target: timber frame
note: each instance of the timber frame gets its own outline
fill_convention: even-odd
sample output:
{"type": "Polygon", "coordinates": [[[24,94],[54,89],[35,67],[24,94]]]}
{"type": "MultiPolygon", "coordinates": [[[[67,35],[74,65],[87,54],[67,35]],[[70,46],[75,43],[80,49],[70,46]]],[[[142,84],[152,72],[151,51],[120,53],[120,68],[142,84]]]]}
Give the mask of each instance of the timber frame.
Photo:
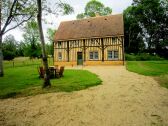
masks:
{"type": "Polygon", "coordinates": [[[65,65],[63,66],[69,65],[73,66],[78,65],[124,65],[124,41],[123,16],[124,15],[121,14],[117,15],[103,16],[99,17],[87,19],[62,22],[60,25],[57,32],[56,32],[54,40],[54,65],[65,65]]]}
{"type": "Polygon", "coordinates": [[[83,39],[77,40],[59,41],[55,42],[54,47],[54,63],[57,65],[63,64],[64,65],[73,65],[71,66],[77,65],[77,56],[76,52],[82,52],[83,56],[83,65],[99,65],[103,64],[108,65],[117,64],[123,64],[124,66],[124,37],[122,36],[119,36],[115,37],[111,37],[99,38],[83,39]],[[118,59],[108,59],[108,55],[107,52],[108,50],[117,51],[118,51],[118,59]],[[97,51],[98,53],[98,59],[94,60],[89,59],[89,52],[92,51],[97,51]],[[59,60],[58,57],[58,53],[61,52],[62,52],[62,60],[59,60]]]}

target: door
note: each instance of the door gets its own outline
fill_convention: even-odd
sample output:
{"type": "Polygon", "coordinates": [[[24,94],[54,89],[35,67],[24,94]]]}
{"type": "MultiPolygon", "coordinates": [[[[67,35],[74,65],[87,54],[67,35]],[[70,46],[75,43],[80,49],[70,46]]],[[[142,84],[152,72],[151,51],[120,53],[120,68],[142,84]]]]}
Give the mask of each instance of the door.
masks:
{"type": "Polygon", "coordinates": [[[77,65],[83,65],[83,61],[82,52],[77,52],[77,65]]]}

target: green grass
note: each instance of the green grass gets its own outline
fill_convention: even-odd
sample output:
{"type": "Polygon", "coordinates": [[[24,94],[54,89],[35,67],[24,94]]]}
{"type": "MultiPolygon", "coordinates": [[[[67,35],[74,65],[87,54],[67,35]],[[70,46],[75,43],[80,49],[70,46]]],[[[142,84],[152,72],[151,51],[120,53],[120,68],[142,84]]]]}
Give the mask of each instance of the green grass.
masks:
{"type": "Polygon", "coordinates": [[[129,70],[129,71],[144,75],[149,76],[154,76],[157,81],[163,86],[167,88],[168,88],[168,61],[127,61],[127,65],[126,63],[127,70],[129,70]]]}
{"type": "Polygon", "coordinates": [[[161,86],[168,88],[168,74],[164,75],[162,75],[158,77],[154,78],[160,83],[161,86]]]}
{"type": "MultiPolygon", "coordinates": [[[[29,57],[18,57],[13,60],[11,61],[4,61],[4,68],[6,69],[7,68],[18,67],[33,66],[37,66],[42,65],[42,60],[40,59],[29,59],[29,57]]],[[[51,66],[53,63],[53,59],[52,58],[48,58],[48,62],[51,66]]]]}
{"type": "Polygon", "coordinates": [[[38,74],[37,68],[38,64],[34,64],[32,65],[21,66],[13,67],[9,67],[5,68],[5,73],[4,77],[1,77],[0,80],[0,98],[16,97],[33,95],[45,93],[54,92],[69,92],[76,91],[88,88],[88,87],[95,86],[101,84],[101,80],[98,77],[98,76],[88,71],[84,70],[67,70],[65,67],[64,76],[64,77],[57,79],[51,79],[51,84],[52,84],[51,88],[44,89],[40,88],[42,87],[43,80],[38,78],[39,75],[38,74]]]}

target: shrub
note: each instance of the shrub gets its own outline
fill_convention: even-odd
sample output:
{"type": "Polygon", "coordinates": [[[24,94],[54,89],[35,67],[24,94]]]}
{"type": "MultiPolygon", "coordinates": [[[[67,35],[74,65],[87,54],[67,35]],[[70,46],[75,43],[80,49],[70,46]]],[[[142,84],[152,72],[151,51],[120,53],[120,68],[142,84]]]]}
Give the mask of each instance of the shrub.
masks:
{"type": "Polygon", "coordinates": [[[136,58],[134,54],[125,54],[125,60],[130,61],[136,61],[136,58]]]}
{"type": "Polygon", "coordinates": [[[127,54],[125,55],[125,59],[128,61],[143,61],[156,60],[154,61],[159,60],[164,60],[164,58],[162,58],[157,55],[151,55],[147,53],[141,53],[136,55],[134,54],[127,54]]]}
{"type": "Polygon", "coordinates": [[[13,60],[15,56],[15,52],[10,51],[6,50],[3,52],[4,60],[13,60]]]}

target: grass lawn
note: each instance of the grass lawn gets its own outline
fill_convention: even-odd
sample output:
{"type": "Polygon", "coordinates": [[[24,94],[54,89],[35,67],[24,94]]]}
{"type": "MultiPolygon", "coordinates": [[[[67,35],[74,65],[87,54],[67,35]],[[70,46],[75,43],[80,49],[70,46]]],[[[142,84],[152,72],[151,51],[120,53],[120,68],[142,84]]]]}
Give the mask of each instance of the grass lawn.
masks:
{"type": "Polygon", "coordinates": [[[88,71],[84,70],[67,70],[65,69],[64,75],[65,76],[59,79],[51,79],[52,88],[44,89],[40,88],[42,87],[43,80],[38,78],[38,74],[37,67],[39,65],[27,65],[29,66],[24,66],[18,67],[20,66],[15,67],[5,68],[5,76],[1,78],[0,79],[0,98],[17,97],[23,96],[34,95],[43,93],[54,92],[61,92],[59,91],[68,92],[75,91],[85,89],[89,87],[101,84],[101,80],[98,77],[98,76],[88,71]]]}
{"type": "Polygon", "coordinates": [[[168,61],[127,61],[126,67],[128,68],[126,69],[132,72],[136,72],[136,73],[148,76],[154,76],[157,81],[163,86],[167,88],[168,88],[168,61]]]}

